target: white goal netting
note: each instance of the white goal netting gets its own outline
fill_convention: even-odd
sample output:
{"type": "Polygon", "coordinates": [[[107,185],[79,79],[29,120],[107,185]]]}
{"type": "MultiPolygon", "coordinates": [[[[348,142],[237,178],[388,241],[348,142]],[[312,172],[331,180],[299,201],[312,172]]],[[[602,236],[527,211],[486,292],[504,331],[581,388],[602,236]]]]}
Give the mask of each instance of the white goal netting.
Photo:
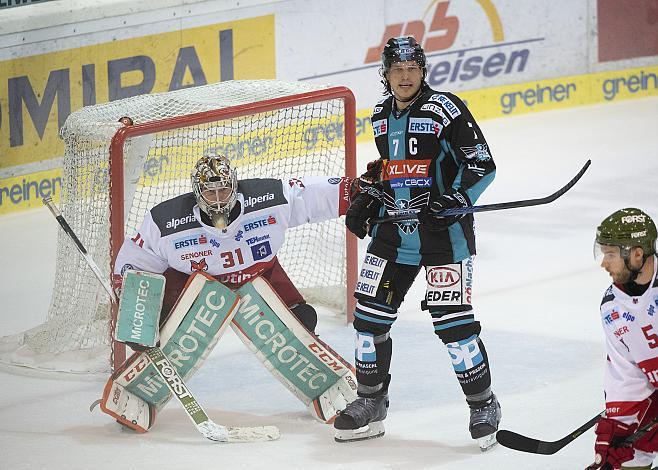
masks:
{"type": "MultiPolygon", "coordinates": [[[[355,157],[346,142],[346,102],[351,96],[348,90],[304,83],[259,80],[255,81],[232,81],[158,94],[138,96],[118,101],[83,108],[71,114],[60,132],[65,144],[60,210],[108,280],[111,262],[110,239],[134,234],[148,210],[161,201],[191,191],[189,175],[193,165],[206,150],[216,148],[231,159],[241,178],[264,177],[283,178],[308,175],[346,175],[346,162],[355,157]],[[123,185],[119,185],[110,167],[110,143],[123,124],[118,119],[129,116],[137,127],[146,125],[149,133],[127,139],[112,151],[123,161],[123,185]],[[124,223],[117,227],[110,223],[113,203],[123,206],[124,223]]],[[[68,237],[60,231],[58,238],[55,283],[46,322],[21,334],[0,339],[0,362],[47,370],[74,372],[97,372],[110,370],[110,308],[107,296],[68,237]]],[[[345,311],[347,271],[345,229],[341,218],[332,221],[307,225],[289,230],[285,244],[278,256],[287,273],[310,302],[320,303],[345,311]]]]}

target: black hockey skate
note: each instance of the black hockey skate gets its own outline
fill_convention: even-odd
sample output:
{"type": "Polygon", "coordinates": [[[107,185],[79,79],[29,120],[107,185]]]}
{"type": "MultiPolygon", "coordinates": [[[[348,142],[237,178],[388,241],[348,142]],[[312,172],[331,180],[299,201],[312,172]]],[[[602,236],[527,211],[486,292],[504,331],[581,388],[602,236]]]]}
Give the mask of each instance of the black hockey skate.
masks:
{"type": "Polygon", "coordinates": [[[359,397],[345,408],[336,418],[334,422],[335,436],[335,442],[349,442],[375,438],[383,436],[385,431],[383,421],[387,415],[387,409],[389,405],[388,395],[385,393],[372,397],[359,397]]]}
{"type": "Polygon", "coordinates": [[[469,430],[473,439],[477,440],[481,451],[486,452],[497,444],[495,435],[502,416],[501,407],[496,397],[493,393],[489,399],[481,402],[473,403],[469,403],[470,411],[470,417],[469,430]]]}

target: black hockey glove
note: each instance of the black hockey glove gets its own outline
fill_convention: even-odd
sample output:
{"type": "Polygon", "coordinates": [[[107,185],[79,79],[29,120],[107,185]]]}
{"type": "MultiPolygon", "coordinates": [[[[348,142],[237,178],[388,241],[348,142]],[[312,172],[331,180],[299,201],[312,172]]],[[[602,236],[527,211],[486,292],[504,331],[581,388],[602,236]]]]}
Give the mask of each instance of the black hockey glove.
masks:
{"type": "Polygon", "coordinates": [[[440,211],[451,208],[458,208],[471,206],[471,202],[466,194],[458,190],[453,190],[453,193],[446,193],[440,196],[438,200],[432,201],[418,215],[419,221],[424,227],[431,231],[440,231],[445,230],[450,226],[466,215],[466,214],[443,216],[440,215],[440,211]]]}
{"type": "Polygon", "coordinates": [[[345,223],[348,229],[362,240],[369,231],[368,220],[377,216],[382,205],[381,198],[381,191],[377,188],[377,184],[373,185],[365,185],[361,182],[361,188],[359,192],[353,199],[346,213],[345,223]]]}

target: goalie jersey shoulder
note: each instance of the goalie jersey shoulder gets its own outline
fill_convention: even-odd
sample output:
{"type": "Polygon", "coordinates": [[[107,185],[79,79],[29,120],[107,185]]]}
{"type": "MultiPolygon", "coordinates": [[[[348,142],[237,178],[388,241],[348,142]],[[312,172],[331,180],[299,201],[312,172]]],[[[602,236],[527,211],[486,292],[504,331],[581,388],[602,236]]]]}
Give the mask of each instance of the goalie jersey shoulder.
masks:
{"type": "Polygon", "coordinates": [[[194,216],[193,209],[196,204],[195,196],[190,192],[162,202],[151,209],[151,215],[154,222],[160,230],[162,237],[185,230],[201,226],[194,216]]]}
{"type": "Polygon", "coordinates": [[[244,214],[245,214],[272,207],[288,204],[288,200],[284,193],[283,183],[280,179],[262,178],[250,179],[240,180],[238,184],[238,192],[242,194],[244,199],[244,214]]]}

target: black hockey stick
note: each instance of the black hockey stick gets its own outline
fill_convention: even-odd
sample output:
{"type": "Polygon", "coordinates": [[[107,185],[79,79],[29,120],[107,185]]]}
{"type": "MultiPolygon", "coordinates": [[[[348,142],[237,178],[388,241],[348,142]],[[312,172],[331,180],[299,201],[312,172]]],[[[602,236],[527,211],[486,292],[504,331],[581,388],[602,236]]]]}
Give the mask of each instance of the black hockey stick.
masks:
{"type": "Polygon", "coordinates": [[[572,432],[563,438],[556,441],[544,441],[532,438],[507,430],[501,430],[497,432],[496,437],[497,441],[503,446],[511,449],[523,452],[546,455],[550,455],[554,454],[570,443],[581,435],[595,425],[605,412],[601,412],[572,432]]]}
{"type": "MultiPolygon", "coordinates": [[[[551,195],[541,198],[514,201],[484,205],[443,209],[435,214],[439,217],[458,215],[480,212],[491,211],[547,204],[553,202],[564,194],[576,184],[586,171],[591,163],[591,159],[587,161],[574,178],[570,180],[567,184],[551,195]]],[[[384,223],[403,221],[417,220],[417,213],[406,213],[404,214],[399,214],[377,218],[370,219],[368,224],[372,225],[384,223]]]]}
{"type": "MultiPolygon", "coordinates": [[[[183,406],[186,413],[200,433],[209,440],[220,442],[249,442],[275,440],[280,437],[279,429],[274,426],[242,427],[228,427],[218,424],[211,420],[191,392],[177,371],[159,347],[146,348],[145,353],[166,385],[183,406]]],[[[50,197],[44,197],[43,202],[50,210],[62,228],[74,243],[99,281],[110,297],[111,303],[118,305],[117,296],[108,282],[103,276],[100,269],[50,197]]]]}

